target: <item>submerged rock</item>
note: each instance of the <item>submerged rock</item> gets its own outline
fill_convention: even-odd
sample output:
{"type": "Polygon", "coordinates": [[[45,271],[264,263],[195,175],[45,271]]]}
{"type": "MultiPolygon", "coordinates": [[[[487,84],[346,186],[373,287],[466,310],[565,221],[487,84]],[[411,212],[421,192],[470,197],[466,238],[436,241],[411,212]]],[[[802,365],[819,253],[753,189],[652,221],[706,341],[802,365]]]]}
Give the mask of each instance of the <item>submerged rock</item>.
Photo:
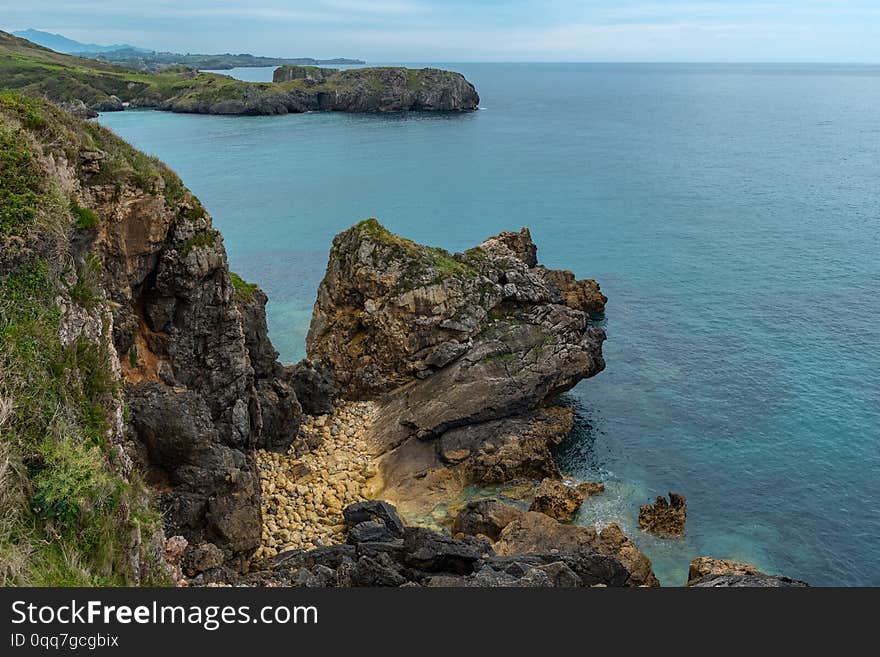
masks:
{"type": "Polygon", "coordinates": [[[664,496],[658,496],[653,505],[649,504],[642,506],[639,513],[639,525],[642,530],[661,536],[679,536],[684,533],[686,518],[686,501],[683,495],[670,492],[668,501],[664,496]]]}
{"type": "Polygon", "coordinates": [[[585,498],[592,496],[605,491],[605,486],[603,483],[593,482],[584,482],[577,485],[576,488],[585,498]]]}

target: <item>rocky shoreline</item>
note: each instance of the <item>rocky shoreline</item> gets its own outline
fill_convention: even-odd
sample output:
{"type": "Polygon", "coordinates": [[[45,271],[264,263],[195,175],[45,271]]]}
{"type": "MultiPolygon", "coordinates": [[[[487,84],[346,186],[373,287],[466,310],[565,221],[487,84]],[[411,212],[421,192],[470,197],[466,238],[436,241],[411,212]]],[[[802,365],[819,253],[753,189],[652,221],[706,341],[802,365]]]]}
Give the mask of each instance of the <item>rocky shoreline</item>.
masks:
{"type": "MultiPolygon", "coordinates": [[[[41,100],[7,94],[0,105],[0,129],[17,156],[9,178],[33,199],[32,217],[52,216],[54,223],[19,223],[0,235],[0,293],[14,300],[0,308],[5,313],[24,304],[30,314],[4,314],[27,336],[38,317],[47,352],[69,358],[62,384],[55,369],[44,369],[49,385],[82,387],[83,407],[64,407],[83,439],[73,446],[103,479],[52,503],[80,505],[86,494],[94,511],[105,510],[106,485],[131,492],[123,504],[91,526],[87,515],[52,516],[40,506],[21,506],[16,513],[48,536],[68,536],[67,549],[77,550],[82,533],[111,527],[119,547],[112,560],[90,563],[95,580],[133,584],[174,581],[178,585],[426,586],[658,586],[650,561],[616,524],[598,530],[569,523],[586,496],[601,493],[596,484],[569,490],[550,451],[568,436],[574,422],[572,410],[558,404],[557,395],[604,370],[603,331],[596,321],[607,301],[596,281],[541,266],[529,230],[501,233],[460,254],[421,245],[391,233],[374,219],[363,221],[335,237],[307,338],[308,360],[284,366],[267,335],[264,292],[230,272],[222,239],[207,212],[169,169],[133,149],[102,127],[82,121],[41,100]],[[508,486],[508,499],[468,499],[469,491],[508,486]]],[[[694,586],[802,585],[725,561],[695,565],[694,586]]],[[[670,535],[682,532],[686,514],[682,495],[643,509],[645,526],[670,535]]],[[[5,385],[23,391],[19,398],[41,398],[31,387],[36,364],[19,362],[5,385]]],[[[37,455],[57,445],[48,442],[17,458],[32,459],[43,482],[68,475],[37,455]]],[[[21,422],[12,427],[46,437],[21,422]]]]}

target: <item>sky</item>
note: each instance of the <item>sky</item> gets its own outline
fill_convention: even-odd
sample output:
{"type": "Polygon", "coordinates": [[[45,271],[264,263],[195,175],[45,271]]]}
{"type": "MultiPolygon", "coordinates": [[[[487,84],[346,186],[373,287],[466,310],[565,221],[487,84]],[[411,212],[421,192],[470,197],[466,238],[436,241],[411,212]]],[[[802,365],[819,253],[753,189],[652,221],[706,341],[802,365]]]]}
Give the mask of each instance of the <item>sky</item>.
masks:
{"type": "Polygon", "coordinates": [[[880,63],[880,0],[741,0],[543,0],[31,0],[0,0],[0,29],[15,30],[31,27],[58,33],[80,41],[107,44],[122,42],[153,49],[180,52],[248,52],[259,55],[293,57],[357,57],[373,62],[561,61],[574,62],[853,62],[880,63]]]}

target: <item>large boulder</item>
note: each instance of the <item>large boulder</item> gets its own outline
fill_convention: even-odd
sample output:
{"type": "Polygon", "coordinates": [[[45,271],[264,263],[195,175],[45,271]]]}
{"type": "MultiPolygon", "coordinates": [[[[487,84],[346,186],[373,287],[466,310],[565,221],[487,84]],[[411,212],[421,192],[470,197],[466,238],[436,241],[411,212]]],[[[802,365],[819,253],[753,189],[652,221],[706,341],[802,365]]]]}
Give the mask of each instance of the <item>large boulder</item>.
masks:
{"type": "Polygon", "coordinates": [[[305,359],[287,368],[291,382],[298,400],[304,412],[313,416],[324,415],[332,412],[334,401],[338,395],[332,371],[318,362],[313,362],[305,359]]]}
{"type": "Polygon", "coordinates": [[[405,527],[394,506],[380,500],[368,500],[349,505],[343,511],[343,517],[346,523],[353,528],[361,523],[372,522],[381,522],[394,537],[402,537],[405,527]]]}

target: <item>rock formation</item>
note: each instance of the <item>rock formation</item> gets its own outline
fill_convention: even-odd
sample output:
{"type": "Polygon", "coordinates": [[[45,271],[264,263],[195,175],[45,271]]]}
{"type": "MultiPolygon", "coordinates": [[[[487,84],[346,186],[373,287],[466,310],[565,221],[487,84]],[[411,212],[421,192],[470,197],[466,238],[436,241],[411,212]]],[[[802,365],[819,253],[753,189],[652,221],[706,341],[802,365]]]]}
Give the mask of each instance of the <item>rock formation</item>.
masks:
{"type": "Polygon", "coordinates": [[[544,479],[537,488],[534,495],[534,499],[529,510],[543,513],[562,522],[567,522],[573,520],[586,496],[579,490],[560,481],[552,479],[544,479]]]}
{"type": "Polygon", "coordinates": [[[582,527],[561,523],[547,514],[531,511],[525,512],[493,499],[471,501],[458,513],[453,523],[453,532],[467,536],[481,536],[490,541],[496,554],[501,556],[518,557],[525,554],[574,554],[586,550],[612,558],[622,565],[627,573],[625,584],[633,586],[659,586],[650,561],[614,523],[599,532],[591,527],[582,527]]]}
{"type": "MultiPolygon", "coordinates": [[[[98,125],[81,122],[46,104],[23,99],[9,102],[24,117],[16,127],[41,163],[43,184],[66,201],[55,220],[67,222],[57,232],[64,235],[70,270],[61,274],[76,283],[72,300],[63,304],[61,316],[70,317],[67,340],[90,339],[81,316],[101,317],[115,358],[105,375],[122,385],[126,419],[116,418],[128,435],[122,447],[158,495],[168,535],[181,535],[189,542],[188,550],[214,555],[209,561],[242,564],[260,543],[260,489],[253,456],[253,448],[285,449],[295,438],[301,411],[294,391],[291,372],[280,365],[266,333],[264,293],[230,274],[221,235],[211,227],[211,218],[170,169],[141,154],[98,125]]],[[[10,259],[29,257],[27,249],[13,246],[3,251],[10,259]]],[[[31,244],[49,244],[50,235],[33,233],[31,244]]],[[[198,563],[185,555],[181,563],[198,563]]]]}
{"type": "Polygon", "coordinates": [[[698,557],[691,562],[689,570],[687,586],[703,588],[718,587],[803,587],[808,586],[805,582],[780,575],[769,575],[748,564],[729,560],[717,559],[710,557],[698,557]]]}
{"type": "Polygon", "coordinates": [[[105,219],[92,247],[102,256],[107,294],[114,302],[114,342],[118,353],[127,355],[123,365],[126,398],[132,413],[132,426],[148,475],[148,481],[167,492],[162,496],[169,532],[182,534],[194,548],[210,542],[229,559],[245,560],[258,545],[260,529],[259,488],[252,453],[253,448],[285,449],[295,438],[301,411],[290,381],[266,335],[265,295],[255,286],[237,290],[231,279],[221,238],[210,226],[210,218],[187,193],[174,205],[144,197],[142,191],[88,185],[101,173],[84,176],[82,200],[105,219]]]}
{"type": "Polygon", "coordinates": [[[668,501],[664,496],[658,496],[653,505],[647,504],[640,508],[639,517],[639,525],[642,530],[661,536],[679,536],[684,533],[686,518],[686,501],[684,496],[670,492],[668,501]]]}
{"type": "Polygon", "coordinates": [[[320,286],[306,345],[309,358],[331,369],[342,396],[352,399],[378,399],[380,406],[372,439],[374,453],[384,455],[385,495],[399,503],[417,498],[417,490],[442,497],[470,482],[497,483],[520,477],[560,477],[548,448],[566,436],[572,427],[571,410],[549,406],[556,395],[604,369],[601,351],[605,333],[591,323],[590,316],[603,310],[605,299],[594,280],[578,280],[569,272],[556,272],[537,265],[536,249],[528,232],[503,233],[460,255],[419,245],[389,233],[372,218],[335,237],[325,277],[320,286]]]}
{"type": "Polygon", "coordinates": [[[576,490],[580,492],[585,498],[592,496],[605,491],[605,486],[603,483],[593,482],[582,482],[576,486],[576,490]]]}
{"type": "MultiPolygon", "coordinates": [[[[241,583],[314,587],[355,586],[419,586],[448,587],[527,586],[556,587],[656,585],[648,563],[647,574],[637,568],[641,565],[628,561],[624,551],[615,552],[599,540],[572,541],[558,547],[550,539],[539,549],[503,554],[496,551],[485,537],[465,534],[455,538],[424,528],[405,526],[392,505],[378,501],[368,501],[346,507],[344,514],[348,527],[348,542],[307,551],[292,550],[255,564],[251,573],[241,578],[241,583]]],[[[524,513],[508,507],[512,515],[524,513]]],[[[539,516],[551,522],[556,522],[540,514],[525,514],[539,516]]],[[[502,517],[505,510],[498,510],[497,514],[502,517]]]]}

